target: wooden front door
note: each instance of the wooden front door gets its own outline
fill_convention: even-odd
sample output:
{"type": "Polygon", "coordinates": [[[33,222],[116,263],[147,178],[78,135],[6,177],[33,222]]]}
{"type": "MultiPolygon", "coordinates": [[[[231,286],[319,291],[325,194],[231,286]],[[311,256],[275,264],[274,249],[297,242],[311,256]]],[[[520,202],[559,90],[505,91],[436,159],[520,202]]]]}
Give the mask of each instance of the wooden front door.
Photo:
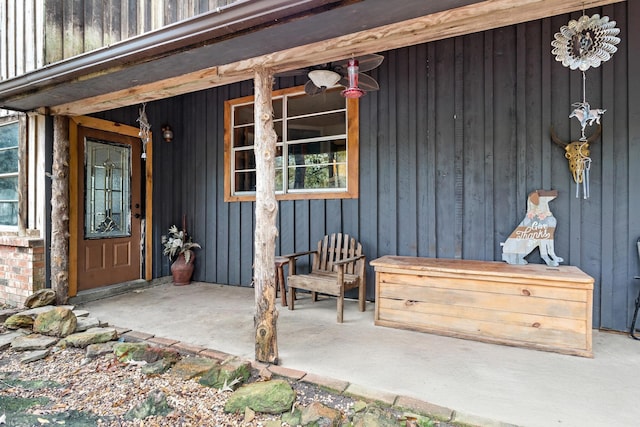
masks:
{"type": "Polygon", "coordinates": [[[143,182],[140,138],[103,130],[80,126],[76,136],[77,152],[77,199],[75,203],[77,210],[77,227],[75,231],[77,247],[77,290],[80,291],[142,278],[141,263],[141,225],[143,217],[143,204],[141,188],[143,182]]]}

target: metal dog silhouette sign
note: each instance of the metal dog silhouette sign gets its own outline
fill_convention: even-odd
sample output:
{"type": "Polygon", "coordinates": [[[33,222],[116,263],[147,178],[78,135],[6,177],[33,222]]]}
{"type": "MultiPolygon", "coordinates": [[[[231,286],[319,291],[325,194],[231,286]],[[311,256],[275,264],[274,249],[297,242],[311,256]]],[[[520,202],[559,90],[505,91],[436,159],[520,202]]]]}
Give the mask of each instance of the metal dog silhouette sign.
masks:
{"type": "Polygon", "coordinates": [[[502,245],[502,260],[510,264],[524,265],[528,263],[524,258],[538,247],[541,257],[548,266],[558,266],[564,259],[555,255],[554,242],[554,235],[557,221],[549,208],[549,202],[555,199],[558,194],[556,190],[537,190],[529,193],[527,204],[527,213],[525,217],[502,245]]]}

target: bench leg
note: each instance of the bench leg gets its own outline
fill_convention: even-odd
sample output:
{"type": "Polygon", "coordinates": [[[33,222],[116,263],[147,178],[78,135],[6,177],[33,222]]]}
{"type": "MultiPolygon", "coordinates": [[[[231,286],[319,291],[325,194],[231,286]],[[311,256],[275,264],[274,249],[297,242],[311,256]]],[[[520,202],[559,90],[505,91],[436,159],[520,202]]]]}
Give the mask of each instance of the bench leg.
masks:
{"type": "MultiPolygon", "coordinates": [[[[281,305],[283,306],[287,306],[286,288],[285,287],[283,269],[281,265],[277,269],[277,278],[279,283],[275,286],[279,285],[281,296],[281,305]]],[[[276,286],[276,291],[278,290],[276,286]]]]}
{"type": "Polygon", "coordinates": [[[364,284],[360,284],[359,287],[359,310],[362,312],[366,311],[365,310],[366,299],[365,292],[365,288],[364,284]]]}
{"type": "Polygon", "coordinates": [[[289,310],[294,310],[294,302],[296,298],[296,288],[289,287],[289,302],[288,306],[289,310]]]}
{"type": "Polygon", "coordinates": [[[337,298],[337,322],[339,323],[343,323],[344,300],[344,288],[341,288],[340,293],[337,298]]]}

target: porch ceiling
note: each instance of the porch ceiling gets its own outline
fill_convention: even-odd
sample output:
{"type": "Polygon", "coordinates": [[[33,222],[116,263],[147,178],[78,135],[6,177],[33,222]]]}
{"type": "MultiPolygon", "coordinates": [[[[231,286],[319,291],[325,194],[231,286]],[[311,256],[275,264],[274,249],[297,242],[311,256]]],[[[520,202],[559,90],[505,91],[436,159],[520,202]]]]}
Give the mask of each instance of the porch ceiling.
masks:
{"type": "Polygon", "coordinates": [[[301,0],[296,3],[297,8],[287,8],[283,0],[264,0],[260,2],[239,2],[236,8],[202,15],[123,42],[113,46],[88,53],[0,83],[0,107],[20,111],[29,111],[47,108],[50,113],[58,115],[82,115],[169,97],[253,78],[253,70],[258,66],[270,67],[277,71],[291,70],[356,55],[377,52],[490,29],[618,2],[625,0],[445,0],[434,2],[419,0],[404,0],[389,8],[389,0],[301,0]]]}

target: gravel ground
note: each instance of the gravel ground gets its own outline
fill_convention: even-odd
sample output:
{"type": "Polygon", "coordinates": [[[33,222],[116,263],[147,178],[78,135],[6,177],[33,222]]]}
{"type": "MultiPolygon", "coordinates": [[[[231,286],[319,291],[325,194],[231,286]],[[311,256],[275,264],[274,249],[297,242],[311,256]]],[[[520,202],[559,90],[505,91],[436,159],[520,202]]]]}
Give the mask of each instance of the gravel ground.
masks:
{"type": "MultiPolygon", "coordinates": [[[[249,422],[245,422],[243,414],[229,414],[222,411],[229,393],[202,386],[193,380],[186,381],[175,377],[168,373],[152,377],[141,373],[139,365],[118,363],[109,355],[87,361],[84,350],[68,348],[53,353],[44,359],[26,364],[19,361],[22,354],[9,349],[0,352],[0,425],[4,417],[5,425],[27,425],[35,419],[34,425],[53,425],[144,426],[263,426],[268,421],[279,417],[259,413],[249,422]],[[143,421],[127,421],[124,417],[127,411],[147,398],[152,390],[161,390],[167,396],[167,400],[173,411],[167,416],[148,417],[143,421]],[[8,411],[6,400],[13,397],[46,399],[22,412],[31,415],[30,421],[20,421],[8,411]],[[87,422],[74,421],[69,411],[76,411],[91,417],[87,422]]],[[[351,398],[332,394],[308,384],[295,382],[291,384],[297,391],[297,405],[306,405],[315,400],[345,412],[355,403],[351,398]]]]}

